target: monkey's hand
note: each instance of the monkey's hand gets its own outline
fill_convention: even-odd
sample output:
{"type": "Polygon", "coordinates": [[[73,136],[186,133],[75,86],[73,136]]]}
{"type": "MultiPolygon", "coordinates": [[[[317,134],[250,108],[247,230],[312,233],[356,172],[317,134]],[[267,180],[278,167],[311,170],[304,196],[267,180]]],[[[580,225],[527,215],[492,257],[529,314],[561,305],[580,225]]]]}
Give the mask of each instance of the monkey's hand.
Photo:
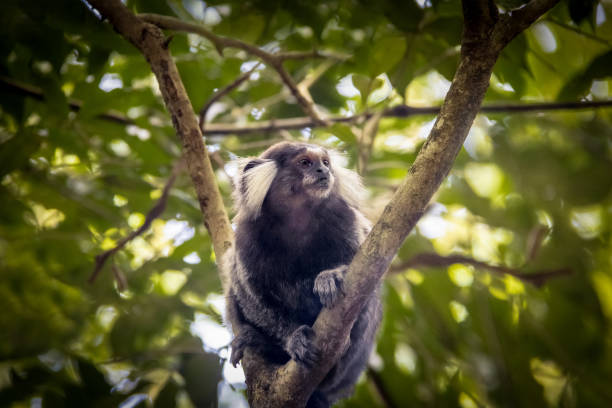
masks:
{"type": "Polygon", "coordinates": [[[320,272],[315,279],[314,284],[313,292],[318,295],[321,302],[325,307],[330,308],[342,297],[344,296],[344,276],[348,267],[346,264],[338,267],[320,272]]]}
{"type": "Polygon", "coordinates": [[[315,363],[319,356],[319,351],[316,347],[313,342],[315,334],[313,329],[310,326],[302,325],[295,330],[287,339],[285,343],[285,349],[292,359],[309,367],[315,363]]]}

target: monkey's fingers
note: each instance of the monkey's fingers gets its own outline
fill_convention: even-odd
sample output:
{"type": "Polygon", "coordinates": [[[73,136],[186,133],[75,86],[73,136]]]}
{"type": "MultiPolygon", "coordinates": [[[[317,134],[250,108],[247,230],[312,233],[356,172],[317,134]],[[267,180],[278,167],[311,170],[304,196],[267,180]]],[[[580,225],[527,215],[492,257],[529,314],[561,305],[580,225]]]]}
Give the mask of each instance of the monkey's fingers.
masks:
{"type": "Polygon", "coordinates": [[[330,308],[342,297],[345,295],[344,290],[344,271],[346,270],[346,266],[340,267],[323,271],[319,274],[315,280],[314,285],[313,292],[318,295],[321,302],[325,307],[330,308]]]}

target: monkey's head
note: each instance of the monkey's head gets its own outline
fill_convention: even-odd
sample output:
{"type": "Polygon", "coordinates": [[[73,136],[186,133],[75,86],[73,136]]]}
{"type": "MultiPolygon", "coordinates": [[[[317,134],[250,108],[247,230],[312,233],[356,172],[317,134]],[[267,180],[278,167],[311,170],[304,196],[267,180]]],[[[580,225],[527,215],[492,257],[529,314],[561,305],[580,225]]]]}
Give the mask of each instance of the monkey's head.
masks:
{"type": "Polygon", "coordinates": [[[234,196],[237,209],[237,217],[254,219],[260,215],[266,196],[274,208],[290,207],[304,204],[315,205],[335,194],[352,206],[357,208],[364,192],[359,176],[356,173],[341,166],[341,155],[334,151],[310,144],[294,142],[281,142],[270,147],[257,158],[241,160],[235,182],[234,196]]]}

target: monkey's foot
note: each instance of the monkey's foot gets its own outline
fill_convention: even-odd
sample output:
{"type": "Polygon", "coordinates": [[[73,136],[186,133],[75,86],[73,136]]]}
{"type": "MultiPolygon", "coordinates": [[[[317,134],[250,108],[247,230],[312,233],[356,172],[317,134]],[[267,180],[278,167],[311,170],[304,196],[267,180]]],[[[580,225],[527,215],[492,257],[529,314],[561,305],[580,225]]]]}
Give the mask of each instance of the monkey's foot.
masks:
{"type": "Polygon", "coordinates": [[[231,345],[231,350],[232,350],[230,358],[230,362],[235,368],[239,362],[242,358],[244,354],[244,351],[248,344],[247,339],[243,336],[238,335],[232,340],[231,345]]]}
{"type": "Polygon", "coordinates": [[[315,335],[314,331],[310,326],[302,325],[291,334],[287,340],[285,345],[285,349],[292,359],[309,367],[315,363],[319,356],[319,351],[313,343],[315,335]]]}
{"type": "Polygon", "coordinates": [[[343,265],[336,268],[325,270],[319,273],[315,279],[313,292],[318,295],[321,302],[325,307],[330,308],[342,297],[344,296],[344,276],[347,269],[347,265],[343,265]]]}

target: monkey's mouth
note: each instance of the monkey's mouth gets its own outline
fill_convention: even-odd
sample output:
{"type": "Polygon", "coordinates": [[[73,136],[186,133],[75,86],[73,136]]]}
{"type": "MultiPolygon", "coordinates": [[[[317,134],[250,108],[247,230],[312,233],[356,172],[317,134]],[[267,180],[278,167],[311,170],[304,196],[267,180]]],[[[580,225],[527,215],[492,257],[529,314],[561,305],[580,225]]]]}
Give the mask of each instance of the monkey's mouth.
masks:
{"type": "Polygon", "coordinates": [[[314,187],[321,189],[325,189],[329,188],[330,182],[329,178],[325,177],[321,177],[314,183],[314,187]]]}

